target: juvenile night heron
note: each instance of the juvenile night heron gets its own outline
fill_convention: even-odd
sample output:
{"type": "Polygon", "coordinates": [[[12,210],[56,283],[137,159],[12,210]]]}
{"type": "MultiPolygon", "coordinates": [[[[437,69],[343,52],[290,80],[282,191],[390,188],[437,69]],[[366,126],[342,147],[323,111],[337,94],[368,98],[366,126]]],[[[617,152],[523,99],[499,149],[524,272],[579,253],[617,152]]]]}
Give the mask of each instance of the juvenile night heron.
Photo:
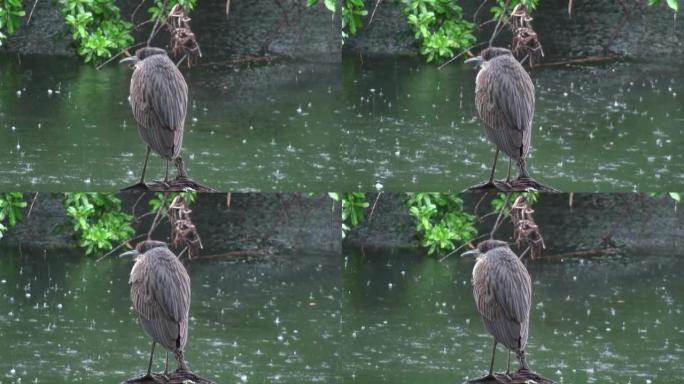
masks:
{"type": "Polygon", "coordinates": [[[535,105],[535,95],[534,86],[529,75],[508,49],[495,47],[490,47],[482,51],[480,56],[468,59],[464,62],[479,67],[479,71],[476,78],[475,101],[479,116],[484,122],[486,137],[497,146],[490,177],[489,184],[493,183],[499,151],[503,151],[510,159],[506,183],[510,182],[511,172],[511,161],[516,161],[519,173],[518,179],[530,178],[526,167],[525,158],[529,151],[531,136],[531,128],[535,105]]]}
{"type": "MultiPolygon", "coordinates": [[[[131,271],[129,281],[131,298],[134,308],[138,312],[141,325],[143,329],[152,339],[152,347],[147,375],[140,380],[150,379],[155,343],[161,344],[166,350],[173,353],[178,365],[178,371],[187,371],[187,366],[183,354],[183,350],[187,340],[188,328],[188,320],[191,290],[190,285],[190,279],[185,268],[175,255],[169,250],[164,242],[147,240],[138,243],[135,249],[121,255],[120,257],[135,257],[135,263],[131,271]]],[[[165,375],[168,369],[168,352],[167,353],[165,375]]]]}
{"type": "Polygon", "coordinates": [[[180,176],[186,176],[180,153],[182,147],[184,124],[186,115],[188,92],[187,85],[180,71],[167,55],[165,50],[158,48],[146,47],[137,50],[135,55],[121,60],[120,64],[132,65],[134,69],[131,80],[129,100],[138,128],[139,133],[147,147],[146,155],[141,177],[140,184],[144,184],[144,177],[150,150],[153,150],[166,160],[166,171],[164,181],[168,182],[168,162],[174,160],[180,176]]]}
{"type": "Polygon", "coordinates": [[[529,315],[531,303],[531,279],[525,267],[506,242],[495,240],[486,240],[479,243],[476,249],[463,253],[462,256],[477,256],[477,260],[472,273],[473,292],[477,309],[489,334],[495,338],[489,375],[480,379],[470,381],[471,383],[492,380],[495,354],[497,343],[503,344],[509,351],[507,375],[510,374],[510,351],[515,352],[519,363],[519,371],[529,371],[524,351],[528,340],[529,315]]]}

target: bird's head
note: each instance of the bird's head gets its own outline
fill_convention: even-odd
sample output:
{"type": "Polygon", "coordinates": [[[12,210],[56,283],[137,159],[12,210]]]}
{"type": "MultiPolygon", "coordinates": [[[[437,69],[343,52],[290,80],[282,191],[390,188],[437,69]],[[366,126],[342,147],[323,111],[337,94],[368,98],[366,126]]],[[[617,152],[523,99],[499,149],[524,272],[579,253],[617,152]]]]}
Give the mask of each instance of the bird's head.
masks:
{"type": "Polygon", "coordinates": [[[131,257],[135,259],[139,256],[152,249],[160,247],[167,247],[166,243],[160,241],[150,240],[146,240],[138,243],[134,249],[124,253],[119,256],[120,258],[131,257]]]}
{"type": "Polygon", "coordinates": [[[480,67],[480,66],[498,56],[508,55],[512,56],[512,52],[506,48],[496,47],[485,48],[479,55],[468,59],[464,63],[473,65],[476,67],[480,67]]]}
{"type": "Polygon", "coordinates": [[[123,59],[118,63],[120,64],[133,66],[140,61],[141,61],[148,57],[155,55],[168,55],[164,49],[153,47],[143,47],[136,51],[135,55],[123,59]]]}
{"type": "Polygon", "coordinates": [[[503,241],[490,239],[489,240],[485,240],[481,242],[477,245],[477,248],[463,253],[461,256],[464,257],[476,257],[482,255],[495,248],[504,247],[508,248],[508,243],[503,241]]]}

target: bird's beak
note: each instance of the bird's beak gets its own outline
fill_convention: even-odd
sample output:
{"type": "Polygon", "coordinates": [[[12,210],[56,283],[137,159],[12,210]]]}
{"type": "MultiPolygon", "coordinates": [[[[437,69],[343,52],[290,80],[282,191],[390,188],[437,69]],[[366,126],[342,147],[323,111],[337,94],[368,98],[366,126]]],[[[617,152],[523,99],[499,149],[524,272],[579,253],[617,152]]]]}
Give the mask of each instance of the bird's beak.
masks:
{"type": "Polygon", "coordinates": [[[133,55],[135,56],[130,56],[125,58],[120,61],[119,60],[119,64],[125,65],[129,65],[131,66],[135,65],[138,61],[138,60],[137,56],[133,55]]]}
{"type": "Polygon", "coordinates": [[[461,257],[476,257],[480,255],[481,254],[479,250],[477,249],[472,249],[461,254],[461,257]]]}
{"type": "Polygon", "coordinates": [[[134,258],[140,255],[140,253],[135,249],[128,251],[120,255],[119,254],[119,258],[123,258],[130,257],[134,258]]]}
{"type": "Polygon", "coordinates": [[[479,66],[482,62],[482,57],[480,56],[474,56],[476,57],[472,57],[464,61],[465,64],[473,65],[475,66],[479,66]]]}

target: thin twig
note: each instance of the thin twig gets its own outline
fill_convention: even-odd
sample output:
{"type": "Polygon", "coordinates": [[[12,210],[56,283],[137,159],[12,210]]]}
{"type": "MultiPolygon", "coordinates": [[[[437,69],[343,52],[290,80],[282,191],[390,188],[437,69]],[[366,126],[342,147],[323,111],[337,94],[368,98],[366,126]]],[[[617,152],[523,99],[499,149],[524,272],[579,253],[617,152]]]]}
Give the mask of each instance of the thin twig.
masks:
{"type": "Polygon", "coordinates": [[[383,192],[381,190],[377,195],[374,203],[372,207],[371,211],[369,215],[369,221],[373,216],[375,209],[380,197],[381,196],[383,192]]]}
{"type": "Polygon", "coordinates": [[[138,197],[134,203],[131,209],[131,214],[134,218],[135,216],[135,210],[138,204],[146,194],[145,192],[141,193],[140,193],[138,197]]]}
{"type": "Polygon", "coordinates": [[[145,234],[140,234],[132,238],[122,241],[121,243],[111,250],[96,260],[96,262],[98,262],[117,251],[119,249],[123,246],[130,242],[139,238],[143,237],[145,234]]]}
{"type": "Polygon", "coordinates": [[[481,46],[487,43],[488,42],[481,42],[464,49],[462,52],[450,59],[446,62],[438,67],[440,71],[443,67],[457,59],[466,53],[471,53],[470,50],[477,47],[481,46]]]}
{"type": "Polygon", "coordinates": [[[142,5],[146,0],[141,0],[132,13],[130,19],[131,23],[134,23],[134,20],[136,15],[138,11],[142,5]]]}
{"type": "Polygon", "coordinates": [[[372,22],[374,18],[374,16],[379,5],[382,0],[377,0],[373,10],[371,14],[371,16],[368,25],[369,27],[372,22]]]}
{"type": "Polygon", "coordinates": [[[34,11],[37,4],[38,0],[35,0],[31,10],[28,17],[26,24],[27,25],[29,25],[34,11]]]}
{"type": "Polygon", "coordinates": [[[169,194],[165,192],[159,206],[152,224],[149,231],[148,231],[147,235],[148,241],[151,237],[152,232],[156,229],[156,228],[159,223],[159,217],[161,212],[164,207],[164,205],[168,195],[169,194]]]}
{"type": "Polygon", "coordinates": [[[28,211],[27,213],[27,217],[30,217],[32,210],[37,199],[39,193],[37,192],[35,193],[28,211]]]}
{"type": "Polygon", "coordinates": [[[478,202],[476,204],[473,211],[475,218],[475,222],[479,221],[478,209],[480,205],[488,194],[488,192],[484,192],[478,202]]]}
{"type": "Polygon", "coordinates": [[[493,237],[499,226],[500,225],[504,210],[506,209],[510,195],[511,194],[506,194],[506,197],[503,204],[502,203],[501,209],[495,223],[493,228],[490,234],[490,239],[493,239],[493,237]]]}
{"type": "Polygon", "coordinates": [[[466,242],[465,242],[460,246],[446,255],[440,259],[439,258],[439,262],[443,262],[442,261],[456,253],[467,245],[470,245],[475,241],[485,237],[487,235],[485,234],[478,236],[466,242]]]}
{"type": "Polygon", "coordinates": [[[124,53],[128,52],[129,49],[136,48],[143,45],[144,43],[140,42],[142,43],[137,43],[133,45],[123,49],[118,53],[107,60],[98,66],[97,65],[96,70],[99,70],[104,66],[108,64],[124,53]]]}
{"type": "Polygon", "coordinates": [[[156,36],[157,28],[161,19],[165,14],[166,7],[169,0],[165,0],[160,10],[159,9],[159,13],[152,30],[150,36],[147,41],[147,46],[150,46],[152,39],[156,36]]]}
{"type": "Polygon", "coordinates": [[[540,258],[547,259],[559,259],[573,257],[577,257],[581,258],[590,257],[606,254],[613,254],[618,252],[620,248],[612,247],[608,247],[604,248],[593,248],[593,249],[574,251],[559,254],[544,256],[540,258]]]}
{"type": "Polygon", "coordinates": [[[477,16],[479,12],[485,4],[486,4],[488,0],[483,0],[476,10],[473,15],[473,24],[477,24],[477,16]]]}
{"type": "Polygon", "coordinates": [[[531,246],[529,246],[519,255],[519,259],[522,260],[522,259],[527,253],[531,248],[531,246]]]}
{"type": "Polygon", "coordinates": [[[226,0],[225,13],[227,19],[229,17],[230,9],[230,0],[226,0]]]}
{"type": "Polygon", "coordinates": [[[500,33],[499,28],[504,17],[509,4],[509,0],[506,0],[500,16],[495,27],[495,29],[489,41],[489,45],[487,46],[491,47],[496,36],[500,33]]]}

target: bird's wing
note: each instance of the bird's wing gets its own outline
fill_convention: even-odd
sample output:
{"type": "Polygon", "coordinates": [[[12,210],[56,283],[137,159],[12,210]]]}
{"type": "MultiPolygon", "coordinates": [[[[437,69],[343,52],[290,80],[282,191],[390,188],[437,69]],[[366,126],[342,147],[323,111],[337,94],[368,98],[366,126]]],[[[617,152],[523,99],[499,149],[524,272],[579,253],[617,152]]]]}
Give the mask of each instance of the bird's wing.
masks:
{"type": "Polygon", "coordinates": [[[501,56],[493,59],[486,69],[482,69],[475,94],[478,101],[478,111],[486,126],[498,133],[496,137],[489,137],[510,156],[516,158],[525,156],[529,149],[532,121],[535,103],[534,86],[527,72],[512,56],[501,56]]]}
{"type": "Polygon", "coordinates": [[[529,310],[531,301],[531,284],[527,272],[514,254],[515,260],[501,258],[493,262],[484,257],[478,261],[473,272],[473,279],[474,295],[477,308],[489,333],[493,335],[497,341],[512,349],[524,348],[527,340],[529,310]]]}
{"type": "Polygon", "coordinates": [[[187,109],[187,85],[181,73],[167,56],[155,55],[143,60],[135,70],[131,82],[131,103],[136,120],[142,128],[140,132],[146,142],[162,156],[172,158],[178,155],[182,142],[183,127],[187,109]]]}
{"type": "Polygon", "coordinates": [[[493,271],[493,279],[497,281],[499,288],[494,293],[494,298],[503,312],[505,319],[512,320],[520,324],[529,318],[529,313],[531,305],[531,282],[529,274],[523,264],[513,252],[507,249],[505,252],[509,252],[511,257],[503,258],[499,258],[500,264],[493,271]]]}
{"type": "Polygon", "coordinates": [[[148,255],[136,262],[131,273],[129,282],[131,286],[131,298],[135,309],[141,316],[147,319],[167,319],[178,323],[187,320],[190,303],[190,280],[186,270],[173,254],[168,249],[155,249],[147,252],[169,252],[172,257],[152,257],[148,255]]]}

